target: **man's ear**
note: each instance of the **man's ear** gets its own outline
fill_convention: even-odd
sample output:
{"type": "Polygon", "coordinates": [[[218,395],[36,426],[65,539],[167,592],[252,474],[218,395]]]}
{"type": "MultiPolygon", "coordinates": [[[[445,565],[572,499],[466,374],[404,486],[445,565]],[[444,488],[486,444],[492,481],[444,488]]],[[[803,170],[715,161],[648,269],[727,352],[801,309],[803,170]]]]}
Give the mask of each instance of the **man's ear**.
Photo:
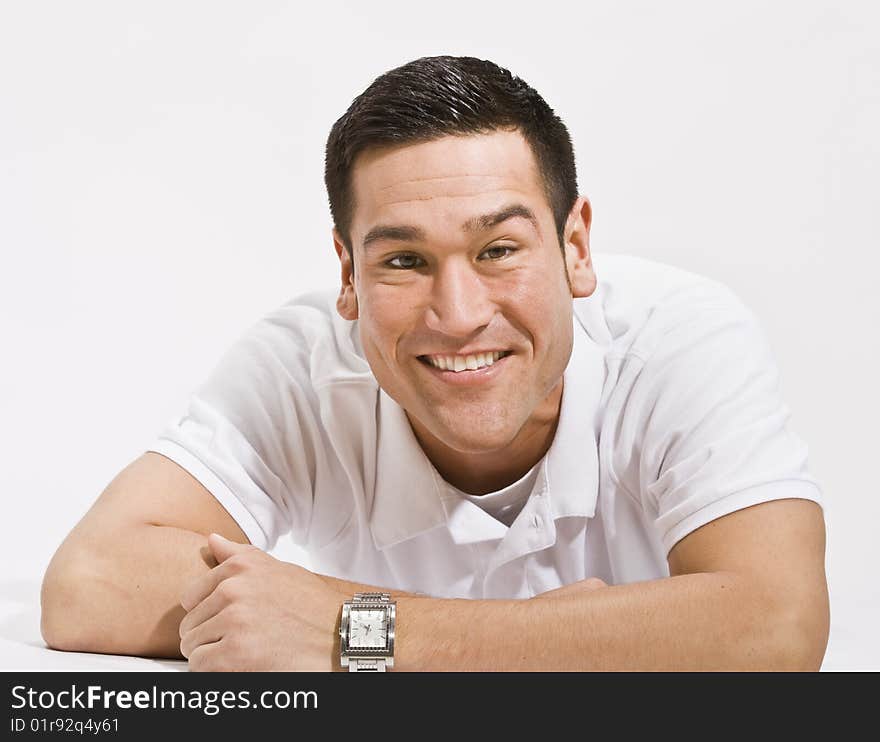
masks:
{"type": "Polygon", "coordinates": [[[591,224],[592,212],[589,200],[581,195],[576,202],[569,215],[564,234],[565,261],[568,278],[573,298],[581,298],[590,296],[595,290],[597,281],[591,258],[589,242],[589,232],[591,224]]]}
{"type": "Polygon", "coordinates": [[[341,289],[336,303],[337,311],[344,320],[356,320],[358,316],[358,309],[357,298],[354,283],[354,268],[352,259],[339,234],[334,226],[332,233],[335,249],[340,261],[341,269],[341,289]]]}

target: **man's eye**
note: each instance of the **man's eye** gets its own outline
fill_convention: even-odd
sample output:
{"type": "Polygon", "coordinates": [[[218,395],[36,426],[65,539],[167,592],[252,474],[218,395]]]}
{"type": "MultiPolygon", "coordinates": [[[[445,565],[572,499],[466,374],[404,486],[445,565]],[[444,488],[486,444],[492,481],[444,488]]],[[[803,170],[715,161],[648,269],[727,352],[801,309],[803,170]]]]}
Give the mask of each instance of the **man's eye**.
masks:
{"type": "Polygon", "coordinates": [[[503,245],[495,245],[485,250],[483,254],[489,255],[490,259],[496,260],[505,257],[509,254],[511,254],[516,251],[515,247],[503,245]],[[499,251],[508,251],[506,252],[497,252],[499,251]]]}
{"type": "Polygon", "coordinates": [[[385,263],[391,267],[399,269],[412,269],[417,267],[419,259],[417,256],[409,254],[404,254],[393,257],[385,263]],[[402,261],[398,264],[395,264],[395,261],[402,261]]]}

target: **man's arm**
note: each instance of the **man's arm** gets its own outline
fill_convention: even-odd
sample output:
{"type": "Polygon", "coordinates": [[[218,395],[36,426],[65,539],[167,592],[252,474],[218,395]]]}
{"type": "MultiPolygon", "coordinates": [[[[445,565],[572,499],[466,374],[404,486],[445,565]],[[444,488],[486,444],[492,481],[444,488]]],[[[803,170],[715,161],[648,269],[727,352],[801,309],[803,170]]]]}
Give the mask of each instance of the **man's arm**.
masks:
{"type": "Polygon", "coordinates": [[[41,595],[41,633],[47,645],[56,650],[132,655],[181,659],[177,629],[184,613],[175,600],[180,585],[213,567],[204,557],[206,539],[200,534],[183,529],[145,524],[119,524],[111,533],[101,532],[99,541],[90,538],[91,525],[81,522],[65,540],[54,556],[43,579],[41,595]]]}
{"type": "Polygon", "coordinates": [[[58,548],[45,573],[41,595],[41,632],[46,643],[54,649],[183,659],[180,650],[179,624],[185,613],[178,600],[183,586],[216,565],[207,543],[207,534],[215,532],[242,543],[249,543],[245,534],[209,491],[177,464],[158,453],[147,452],[120,472],[58,548]]]}
{"type": "Polygon", "coordinates": [[[578,584],[529,600],[449,600],[399,598],[395,669],[404,670],[819,670],[825,650],[829,631],[829,604],[824,568],[825,529],[821,509],[808,500],[786,499],[752,506],[715,520],[682,539],[669,554],[670,578],[585,590],[578,584]]]}
{"type": "MultiPolygon", "coordinates": [[[[828,638],[829,612],[824,570],[824,524],[820,507],[808,500],[788,499],[751,506],[718,519],[684,537],[669,554],[671,577],[619,586],[605,586],[597,579],[586,580],[525,600],[442,599],[397,593],[395,669],[437,671],[568,670],[815,670],[820,667],[828,638]]],[[[340,669],[335,639],[341,602],[356,592],[380,589],[316,574],[276,560],[257,548],[212,541],[219,565],[186,585],[180,600],[187,613],[179,627],[183,651],[195,670],[305,670],[340,669]]]]}

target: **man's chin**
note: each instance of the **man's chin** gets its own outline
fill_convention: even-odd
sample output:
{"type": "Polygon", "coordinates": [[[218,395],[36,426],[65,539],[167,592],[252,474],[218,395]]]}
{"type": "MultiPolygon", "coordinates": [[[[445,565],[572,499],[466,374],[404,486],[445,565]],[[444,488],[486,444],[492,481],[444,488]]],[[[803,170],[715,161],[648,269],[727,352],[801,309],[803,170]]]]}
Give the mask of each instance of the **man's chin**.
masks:
{"type": "Polygon", "coordinates": [[[438,443],[450,449],[467,454],[489,454],[504,450],[516,437],[520,427],[510,420],[510,410],[506,404],[484,404],[480,406],[440,404],[421,409],[422,414],[415,416],[408,412],[406,413],[412,427],[418,438],[424,443],[438,443]]]}
{"type": "Polygon", "coordinates": [[[432,427],[432,434],[446,446],[462,453],[474,455],[498,453],[507,449],[517,433],[506,427],[495,426],[477,427],[462,427],[459,420],[459,424],[455,424],[432,427]]]}

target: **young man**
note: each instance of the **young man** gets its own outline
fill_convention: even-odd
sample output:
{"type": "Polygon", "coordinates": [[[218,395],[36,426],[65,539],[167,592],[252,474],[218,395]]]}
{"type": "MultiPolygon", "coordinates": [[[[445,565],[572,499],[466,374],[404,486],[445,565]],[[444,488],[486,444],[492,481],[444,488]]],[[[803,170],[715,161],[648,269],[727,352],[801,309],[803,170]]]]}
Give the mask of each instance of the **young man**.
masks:
{"type": "Polygon", "coordinates": [[[387,669],[422,670],[661,669],[819,669],[826,646],[829,616],[820,491],[806,470],[806,447],[784,427],[789,412],[778,397],[776,368],[756,318],[722,284],[632,257],[590,256],[590,202],[578,195],[572,146],[565,126],[533,89],[490,62],[467,58],[422,58],[379,77],[334,125],[327,144],[326,176],[342,289],[299,297],[269,314],[242,336],[151,449],[117,476],[55,554],[43,584],[43,634],[48,644],[59,649],[186,657],[196,670],[387,669]],[[288,531],[309,553],[314,571],[276,560],[264,552],[288,531]]]}

